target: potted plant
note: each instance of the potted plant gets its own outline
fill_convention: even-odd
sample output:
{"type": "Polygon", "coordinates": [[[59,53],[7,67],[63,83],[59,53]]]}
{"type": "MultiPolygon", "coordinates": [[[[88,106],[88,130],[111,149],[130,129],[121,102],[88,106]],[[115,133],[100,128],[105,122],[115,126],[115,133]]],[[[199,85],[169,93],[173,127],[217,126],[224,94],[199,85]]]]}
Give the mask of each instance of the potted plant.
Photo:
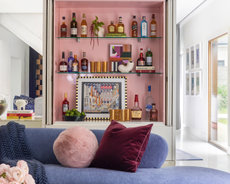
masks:
{"type": "Polygon", "coordinates": [[[95,15],[96,19],[94,20],[93,20],[91,25],[90,28],[91,39],[90,44],[93,42],[93,49],[94,47],[95,42],[94,40],[94,36],[96,36],[97,38],[98,46],[99,44],[98,37],[105,37],[104,36],[104,28],[101,26],[105,24],[103,22],[99,22],[98,19],[97,15],[96,17],[95,15]]]}

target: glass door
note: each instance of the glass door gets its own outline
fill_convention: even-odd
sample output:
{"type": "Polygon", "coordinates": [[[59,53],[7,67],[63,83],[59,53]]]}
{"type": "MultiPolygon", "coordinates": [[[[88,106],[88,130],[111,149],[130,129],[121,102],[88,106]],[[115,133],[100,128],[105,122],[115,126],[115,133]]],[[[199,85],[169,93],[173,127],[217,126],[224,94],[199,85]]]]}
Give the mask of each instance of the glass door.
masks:
{"type": "Polygon", "coordinates": [[[222,149],[227,150],[228,146],[228,34],[224,34],[214,39],[209,41],[209,99],[209,141],[222,149]]]}

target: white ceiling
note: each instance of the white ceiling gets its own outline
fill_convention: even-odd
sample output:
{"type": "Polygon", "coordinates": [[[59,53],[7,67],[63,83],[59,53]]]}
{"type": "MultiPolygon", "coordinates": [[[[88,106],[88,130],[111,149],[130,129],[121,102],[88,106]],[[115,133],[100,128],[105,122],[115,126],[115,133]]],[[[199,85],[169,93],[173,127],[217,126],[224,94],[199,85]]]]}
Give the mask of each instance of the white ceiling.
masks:
{"type": "Polygon", "coordinates": [[[177,2],[176,9],[177,7],[176,14],[176,22],[178,23],[180,22],[189,14],[201,4],[205,1],[207,0],[177,0],[177,2]]]}

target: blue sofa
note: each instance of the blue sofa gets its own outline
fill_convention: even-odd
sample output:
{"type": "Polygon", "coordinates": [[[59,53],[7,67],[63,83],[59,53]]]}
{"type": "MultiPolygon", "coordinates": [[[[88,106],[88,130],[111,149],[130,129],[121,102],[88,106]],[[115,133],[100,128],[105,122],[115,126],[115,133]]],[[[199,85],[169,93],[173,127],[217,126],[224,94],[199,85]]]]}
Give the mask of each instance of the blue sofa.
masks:
{"type": "MultiPolygon", "coordinates": [[[[31,148],[35,158],[45,165],[45,170],[50,184],[122,184],[188,184],[192,183],[197,184],[230,184],[230,174],[225,172],[220,171],[213,169],[198,167],[190,167],[180,166],[160,168],[166,159],[168,152],[168,147],[166,141],[161,137],[155,134],[151,134],[149,140],[146,150],[142,158],[141,163],[138,169],[135,173],[126,172],[104,169],[88,167],[89,168],[67,168],[62,166],[57,160],[53,152],[53,143],[58,136],[64,129],[52,129],[26,128],[25,131],[27,137],[28,143],[31,148]]],[[[105,130],[92,130],[96,136],[99,144],[105,130]]]]}

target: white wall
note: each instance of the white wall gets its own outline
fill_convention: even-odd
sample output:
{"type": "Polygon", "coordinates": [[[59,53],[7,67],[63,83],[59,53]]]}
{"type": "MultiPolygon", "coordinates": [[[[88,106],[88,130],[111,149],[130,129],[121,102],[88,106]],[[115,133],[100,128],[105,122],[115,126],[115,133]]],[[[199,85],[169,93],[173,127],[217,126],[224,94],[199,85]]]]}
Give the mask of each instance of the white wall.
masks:
{"type": "Polygon", "coordinates": [[[0,84],[0,93],[10,94],[10,86],[11,76],[10,78],[11,70],[11,58],[18,59],[16,60],[21,60],[21,79],[22,83],[21,88],[21,94],[28,95],[29,95],[29,46],[22,41],[12,33],[5,28],[0,24],[0,42],[2,46],[0,48],[0,81],[3,80],[0,84]]]}
{"type": "MultiPolygon", "coordinates": [[[[208,141],[208,41],[213,38],[225,33],[230,26],[230,13],[229,9],[230,5],[230,0],[214,0],[199,11],[195,12],[191,17],[181,23],[181,54],[183,51],[183,58],[186,58],[185,53],[185,49],[190,47],[200,42],[202,43],[202,76],[201,81],[202,79],[201,87],[202,93],[200,97],[186,96],[184,88],[184,123],[188,128],[188,130],[197,136],[204,140],[208,141]]],[[[185,66],[184,68],[184,79],[185,77],[185,66]]]]}

